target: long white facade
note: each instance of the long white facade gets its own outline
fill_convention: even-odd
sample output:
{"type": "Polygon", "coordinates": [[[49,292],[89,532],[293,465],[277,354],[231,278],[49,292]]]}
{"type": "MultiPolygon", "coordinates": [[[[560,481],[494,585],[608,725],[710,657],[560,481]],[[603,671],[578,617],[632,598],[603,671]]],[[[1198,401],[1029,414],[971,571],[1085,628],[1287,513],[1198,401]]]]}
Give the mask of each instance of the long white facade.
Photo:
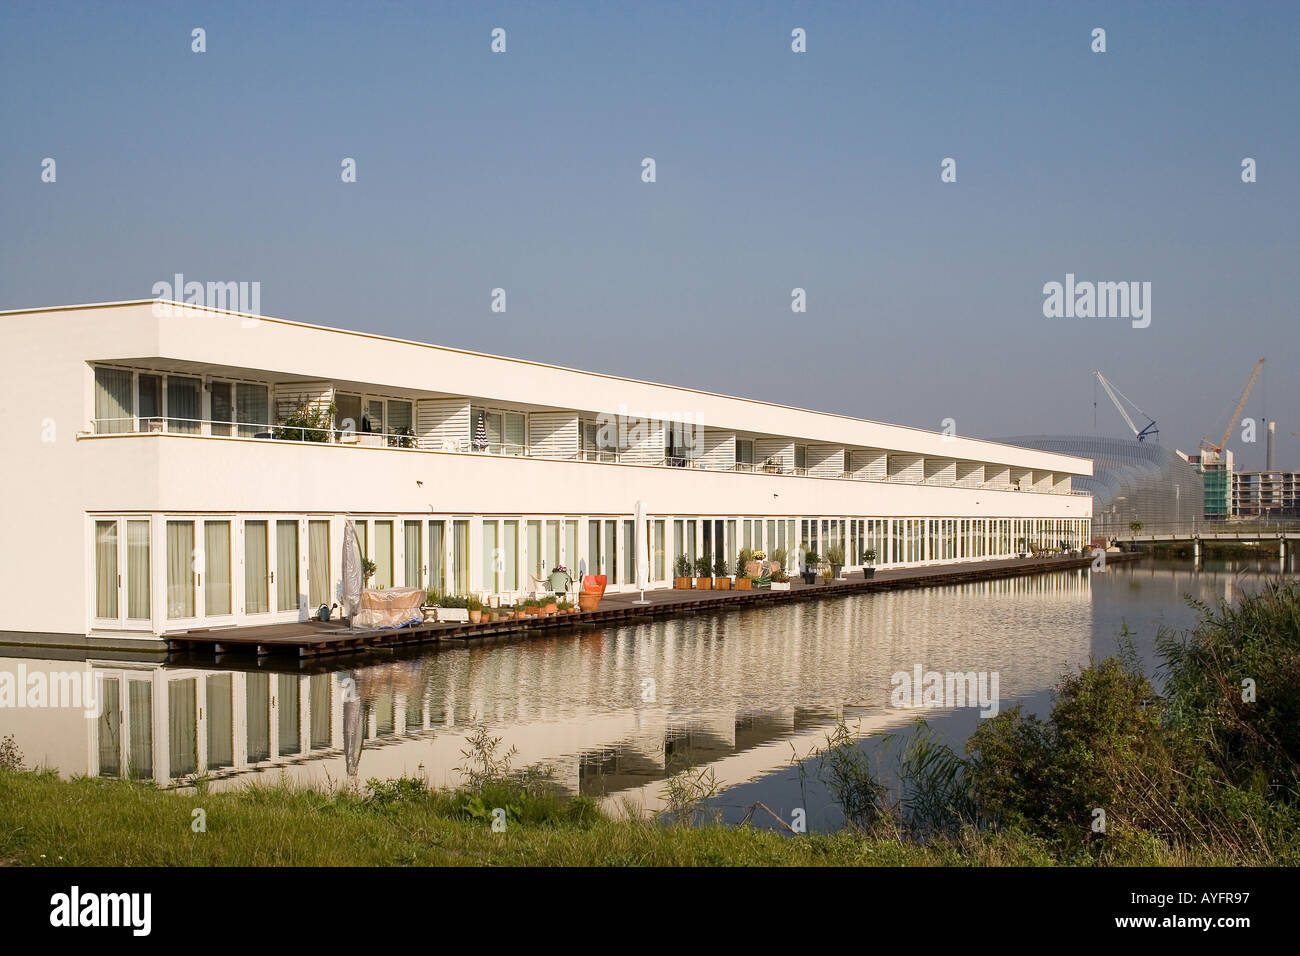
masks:
{"type": "Polygon", "coordinates": [[[413,585],[507,601],[531,591],[552,566],[607,575],[614,590],[632,587],[636,501],[645,502],[652,586],[670,586],[676,557],[724,556],[732,568],[741,548],[786,549],[791,565],[802,548],[844,547],[849,568],[870,547],[884,566],[978,560],[1013,554],[1028,544],[1081,546],[1089,540],[1092,498],[1072,491],[1071,478],[1092,473],[1087,459],[477,353],[194,306],[143,301],[0,313],[0,341],[11,361],[0,395],[14,451],[1,479],[9,511],[0,562],[0,641],[150,642],[169,632],[306,619],[321,604],[337,601],[343,523],[356,521],[379,586],[413,585]],[[310,425],[286,430],[287,417],[305,411],[319,415],[310,425]]]}

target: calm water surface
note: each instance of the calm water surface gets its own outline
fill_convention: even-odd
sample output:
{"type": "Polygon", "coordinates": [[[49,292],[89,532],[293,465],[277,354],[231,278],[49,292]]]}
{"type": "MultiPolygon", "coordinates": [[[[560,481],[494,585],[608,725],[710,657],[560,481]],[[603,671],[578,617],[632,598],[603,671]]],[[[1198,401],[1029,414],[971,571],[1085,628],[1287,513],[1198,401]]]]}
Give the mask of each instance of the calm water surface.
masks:
{"type": "Polygon", "coordinates": [[[998,672],[1001,708],[1020,702],[1038,713],[1050,706],[1050,690],[1062,674],[1113,652],[1125,624],[1150,670],[1155,671],[1153,641],[1159,628],[1186,629],[1197,617],[1184,598],[1231,598],[1281,570],[1277,562],[1182,562],[1149,559],[1096,574],[1086,570],[707,614],[608,629],[580,629],[537,640],[454,646],[359,665],[301,670],[231,663],[176,666],[115,660],[65,661],[0,655],[0,671],[85,671],[104,680],[105,713],[88,719],[81,710],[0,708],[0,736],[12,734],[30,764],[54,766],[66,773],[136,776],[177,787],[205,767],[217,789],[250,781],[346,782],[351,761],[360,780],[419,773],[437,784],[457,784],[466,735],[479,720],[517,752],[512,765],[543,767],[566,790],[652,811],[662,808],[665,777],[683,768],[710,769],[724,789],[717,802],[732,820],[757,799],[787,816],[792,807],[805,807],[811,828],[835,827],[840,818],[814,773],[800,774],[792,759],[821,745],[840,719],[864,737],[905,727],[920,715],[958,747],[979,723],[976,709],[905,711],[890,706],[891,674],[924,670],[998,672]]]}

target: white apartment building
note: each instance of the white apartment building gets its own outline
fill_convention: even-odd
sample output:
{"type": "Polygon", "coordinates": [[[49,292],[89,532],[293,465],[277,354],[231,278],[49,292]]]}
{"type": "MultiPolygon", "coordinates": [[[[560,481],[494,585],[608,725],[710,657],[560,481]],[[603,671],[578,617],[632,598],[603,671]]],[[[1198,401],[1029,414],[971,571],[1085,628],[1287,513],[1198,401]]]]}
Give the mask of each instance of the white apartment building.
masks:
{"type": "Polygon", "coordinates": [[[553,566],[606,575],[613,591],[634,587],[635,503],[644,501],[652,587],[670,587],[675,561],[722,554],[732,569],[741,548],[784,549],[791,566],[803,549],[843,548],[849,568],[870,547],[882,567],[960,562],[1014,555],[1029,543],[1081,547],[1089,541],[1092,497],[1071,490],[1072,478],[1093,473],[1087,459],[508,358],[196,306],[146,300],[0,312],[0,342],[11,366],[0,392],[11,448],[1,485],[9,511],[0,562],[0,642],[151,648],[167,633],[302,620],[339,598],[343,524],[352,519],[375,570],[372,586],[417,586],[508,601],[529,592],[553,566]]]}

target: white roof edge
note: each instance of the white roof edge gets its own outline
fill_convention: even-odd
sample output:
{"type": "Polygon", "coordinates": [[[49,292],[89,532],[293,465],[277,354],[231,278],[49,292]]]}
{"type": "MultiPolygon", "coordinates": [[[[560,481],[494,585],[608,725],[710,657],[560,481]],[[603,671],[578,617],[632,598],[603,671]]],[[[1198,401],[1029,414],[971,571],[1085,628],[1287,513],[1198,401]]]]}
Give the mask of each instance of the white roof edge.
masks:
{"type": "MultiPolygon", "coordinates": [[[[461,348],[417,341],[379,333],[340,328],[258,314],[162,299],[147,298],[6,310],[0,310],[0,316],[54,312],[101,308],[151,305],[157,302],[165,302],[182,308],[257,320],[319,331],[358,336],[392,343],[508,362],[639,385],[670,389],[734,401],[746,402],[791,411],[909,431],[928,436],[942,436],[940,432],[907,425],[862,418],[850,415],[781,404],[761,399],[730,395],[690,387],[650,381],[461,348]]],[[[1013,444],[968,436],[956,437],[990,446],[1021,451],[1042,451],[1013,444]]],[[[1051,455],[1086,463],[1089,470],[1075,473],[1091,474],[1091,460],[1058,452],[1046,452],[1051,455]]]]}

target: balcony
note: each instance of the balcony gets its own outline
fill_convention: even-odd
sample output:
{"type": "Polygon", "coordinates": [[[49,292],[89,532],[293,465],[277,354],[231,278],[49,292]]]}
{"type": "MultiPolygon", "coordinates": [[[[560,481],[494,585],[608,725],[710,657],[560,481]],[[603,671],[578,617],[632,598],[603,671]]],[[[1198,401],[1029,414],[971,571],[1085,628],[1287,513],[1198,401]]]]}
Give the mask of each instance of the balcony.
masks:
{"type": "Polygon", "coordinates": [[[629,461],[618,451],[583,448],[572,454],[559,454],[518,442],[492,442],[470,439],[429,440],[406,428],[397,432],[359,431],[309,427],[276,423],[166,417],[92,418],[90,431],[78,436],[86,438],[167,437],[212,438],[234,441],[328,444],[344,447],[376,448],[427,454],[458,454],[587,462],[596,464],[670,468],[751,474],[762,476],[807,478],[814,480],[842,480],[1022,493],[1088,496],[1088,492],[1037,484],[1020,486],[995,477],[983,482],[970,477],[953,479],[949,476],[925,476],[918,468],[894,474],[855,474],[846,471],[816,475],[783,460],[716,464],[702,458],[675,456],[629,461]]]}

